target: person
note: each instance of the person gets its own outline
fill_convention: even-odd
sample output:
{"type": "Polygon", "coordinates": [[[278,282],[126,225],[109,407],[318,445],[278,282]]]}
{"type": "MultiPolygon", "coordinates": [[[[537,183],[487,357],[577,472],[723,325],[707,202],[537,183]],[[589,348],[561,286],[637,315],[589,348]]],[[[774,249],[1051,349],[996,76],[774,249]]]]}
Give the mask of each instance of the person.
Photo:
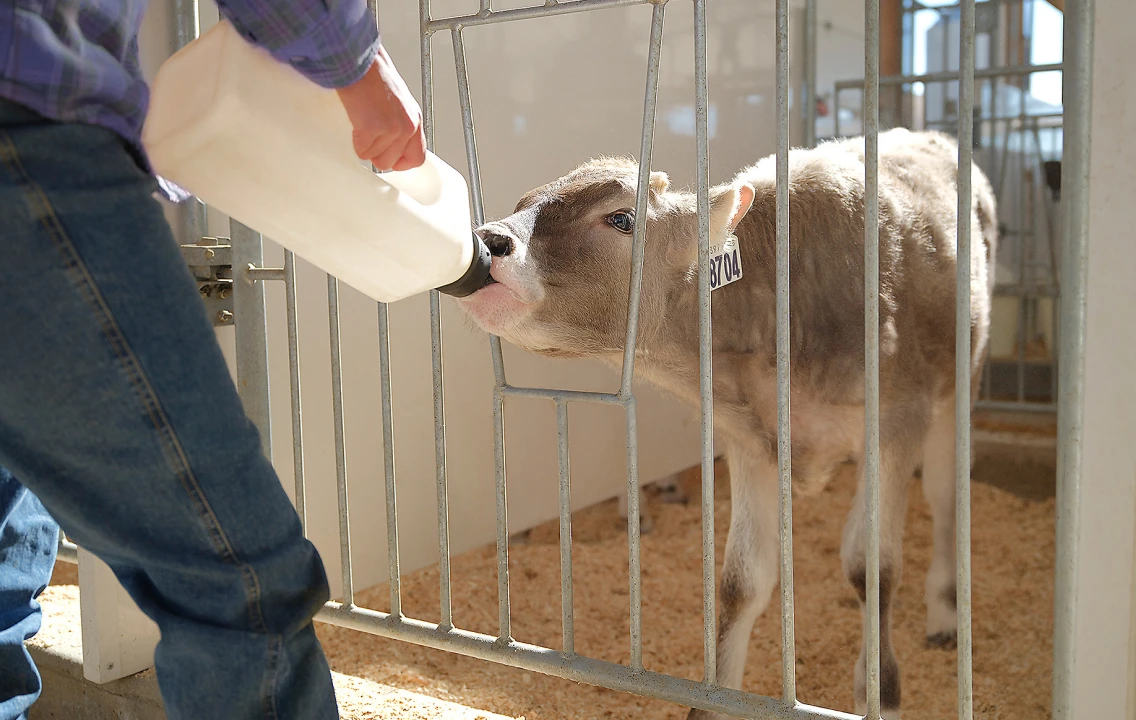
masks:
{"type": "MultiPolygon", "coordinates": [[[[330,595],[323,565],[315,547],[302,536],[299,520],[238,397],[210,321],[160,205],[158,191],[176,201],[186,196],[154,175],[139,139],[149,97],[138,58],[138,34],[146,0],[0,0],[0,459],[0,720],[24,718],[41,691],[41,678],[23,643],[41,628],[39,596],[52,574],[59,530],[106,562],[142,611],[156,622],[162,635],[153,659],[166,712],[171,720],[280,719],[324,720],[339,717],[329,668],[311,620],[330,595]]],[[[246,37],[324,88],[335,88],[351,121],[355,152],[381,169],[410,169],[423,163],[425,146],[420,109],[383,48],[374,16],[362,0],[221,0],[218,11],[246,37]]]]}

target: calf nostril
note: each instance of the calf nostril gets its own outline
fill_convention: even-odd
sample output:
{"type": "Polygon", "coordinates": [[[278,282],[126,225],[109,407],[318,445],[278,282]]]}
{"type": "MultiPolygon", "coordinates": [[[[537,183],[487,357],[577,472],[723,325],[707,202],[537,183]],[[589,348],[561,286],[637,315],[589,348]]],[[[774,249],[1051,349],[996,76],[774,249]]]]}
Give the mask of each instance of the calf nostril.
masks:
{"type": "Polygon", "coordinates": [[[510,255],[514,250],[513,240],[510,236],[492,232],[488,232],[484,234],[483,239],[492,256],[501,257],[510,255]]]}

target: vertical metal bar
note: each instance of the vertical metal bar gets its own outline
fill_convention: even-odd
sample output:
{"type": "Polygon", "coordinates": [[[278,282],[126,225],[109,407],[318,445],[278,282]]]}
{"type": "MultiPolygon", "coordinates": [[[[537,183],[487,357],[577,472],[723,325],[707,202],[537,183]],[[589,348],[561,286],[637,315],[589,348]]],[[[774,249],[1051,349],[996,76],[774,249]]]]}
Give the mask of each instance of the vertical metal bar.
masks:
{"type": "Polygon", "coordinates": [[[230,227],[234,279],[233,286],[237,382],[238,391],[246,413],[257,428],[265,457],[272,461],[271,425],[267,347],[267,331],[265,290],[263,282],[255,282],[246,275],[248,266],[263,266],[263,244],[261,235],[232,219],[230,227]]]}
{"type": "MultiPolygon", "coordinates": [[[[449,538],[448,483],[441,326],[440,319],[440,294],[432,289],[429,293],[430,305],[431,347],[434,411],[434,419],[438,522],[440,627],[446,629],[453,627],[452,616],[451,565],[449,538]]],[[[420,0],[422,94],[423,128],[428,149],[434,150],[433,92],[432,34],[428,29],[430,21],[430,0],[420,0]]]]}
{"type": "MultiPolygon", "coordinates": [[[[1028,215],[1026,182],[1027,162],[1025,148],[1027,136],[1027,113],[1026,96],[1030,75],[1020,77],[1019,94],[1019,111],[1017,131],[1019,142],[1018,150],[1017,225],[1018,265],[1019,272],[1018,285],[1016,293],[1018,304],[1017,402],[1025,402],[1026,363],[1026,348],[1028,341],[1028,304],[1032,279],[1026,279],[1032,268],[1029,266],[1027,240],[1032,243],[1033,239],[1032,235],[1027,235],[1027,219],[1028,215]]],[[[1024,37],[1025,25],[1026,3],[1022,1],[1019,32],[1024,37]]],[[[1019,44],[1018,65],[1026,64],[1023,39],[1019,44]]]]}
{"type": "Polygon", "coordinates": [[[840,126],[840,97],[841,89],[837,86],[833,92],[833,105],[832,109],[833,117],[833,139],[837,139],[841,137],[840,126]]]}
{"type": "Polygon", "coordinates": [[[637,407],[635,399],[631,398],[626,406],[628,501],[627,518],[629,550],[629,606],[631,667],[636,670],[642,669],[642,604],[641,597],[640,496],[638,462],[637,423],[637,407]]]}
{"type": "Polygon", "coordinates": [[[975,53],[975,0],[960,0],[960,76],[959,85],[957,254],[956,311],[956,448],[955,462],[956,480],[956,521],[958,652],[958,711],[960,720],[971,720],[973,715],[972,660],[970,473],[971,445],[971,302],[973,126],[975,53]]]}
{"type": "Polygon", "coordinates": [[[695,96],[697,164],[698,252],[699,344],[700,371],[702,478],[702,494],[704,681],[709,684],[716,683],[714,496],[714,463],[711,296],[709,272],[709,160],[707,114],[708,96],[706,50],[706,0],[694,0],[695,96]]]}
{"type": "Polygon", "coordinates": [[[497,556],[499,611],[499,642],[511,642],[511,619],[508,550],[508,536],[504,422],[504,393],[495,388],[493,414],[495,451],[497,556]]]}
{"type": "Polygon", "coordinates": [[[307,524],[302,421],[299,359],[295,259],[292,251],[284,251],[284,279],[286,299],[287,334],[289,358],[292,428],[295,494],[294,503],[300,519],[302,530],[306,537],[307,524]]]}
{"type": "Polygon", "coordinates": [[[574,654],[574,612],[572,566],[571,501],[567,406],[564,400],[556,400],[558,439],[560,547],[561,571],[563,652],[568,655],[574,654]]]}
{"type": "Polygon", "coordinates": [[[816,147],[816,106],[817,84],[816,36],[817,24],[817,15],[816,0],[806,0],[805,5],[805,89],[804,103],[805,123],[805,130],[804,139],[806,147],[816,147]]]}
{"type": "MultiPolygon", "coordinates": [[[[470,188],[473,205],[473,219],[475,224],[479,226],[485,222],[483,199],[469,84],[462,28],[454,27],[452,33],[459,98],[470,179],[470,188]]],[[[505,377],[501,344],[498,336],[490,336],[490,344],[496,385],[501,388],[505,383],[505,377]]]]}
{"type": "Polygon", "coordinates": [[[639,311],[643,262],[646,238],[650,178],[657,95],[665,5],[659,4],[653,6],[648,58],[646,85],[642,125],[640,157],[632,254],[632,263],[626,335],[620,392],[622,398],[630,397],[633,381],[634,362],[639,320],[639,311]]]}
{"type": "MultiPolygon", "coordinates": [[[[788,0],[776,0],[776,53],[778,132],[776,167],[776,336],[778,423],[780,574],[782,625],[782,694],[786,705],[792,706],[796,701],[795,619],[792,532],[790,380],[789,275],[789,111],[788,0]]],[[[810,0],[810,4],[815,15],[815,0],[810,0]]],[[[815,109],[815,98],[810,105],[815,109]]],[[[813,96],[811,83],[809,97],[813,96]]],[[[815,61],[811,69],[815,74],[815,61]]]]}
{"type": "Polygon", "coordinates": [[[381,403],[383,436],[388,547],[388,555],[390,586],[390,615],[401,618],[401,604],[398,536],[396,480],[394,454],[393,421],[388,307],[385,303],[378,303],[378,334],[380,366],[381,403]]]}
{"type": "MultiPolygon", "coordinates": [[[[207,234],[207,208],[198,198],[192,197],[181,204],[178,212],[181,238],[180,242],[188,244],[196,243],[207,234]]],[[[198,0],[174,0],[175,40],[175,47],[179,49],[196,39],[200,33],[199,5],[198,0]]]]}
{"type": "Polygon", "coordinates": [[[866,567],[865,592],[866,696],[868,720],[879,720],[881,708],[880,659],[880,537],[879,374],[879,252],[878,144],[879,126],[879,0],[866,0],[865,19],[865,83],[863,108],[865,152],[865,445],[864,475],[865,489],[865,547],[866,567]]]}
{"type": "Polygon", "coordinates": [[[1074,716],[1074,666],[1076,603],[1076,569],[1078,557],[1082,467],[1085,322],[1085,297],[1090,195],[1089,172],[1090,168],[1095,0],[1071,0],[1066,5],[1064,21],[1064,74],[1063,78],[1064,136],[1061,191],[1064,208],[1061,214],[1064,256],[1062,262],[1060,335],[1057,468],[1056,561],[1053,708],[1053,720],[1071,720],[1074,716]]]}
{"type": "Polygon", "coordinates": [[[341,352],[338,289],[338,280],[328,274],[329,327],[330,332],[333,420],[337,485],[343,604],[350,607],[354,605],[348,500],[345,441],[342,367],[341,352]]]}

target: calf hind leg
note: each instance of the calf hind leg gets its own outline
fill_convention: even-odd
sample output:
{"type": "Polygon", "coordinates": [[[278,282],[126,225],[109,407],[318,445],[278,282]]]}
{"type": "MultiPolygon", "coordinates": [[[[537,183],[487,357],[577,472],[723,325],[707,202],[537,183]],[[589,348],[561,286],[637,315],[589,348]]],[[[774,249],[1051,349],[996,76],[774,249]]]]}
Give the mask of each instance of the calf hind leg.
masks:
{"type": "MultiPolygon", "coordinates": [[[[891,609],[895,591],[900,583],[902,564],[902,545],[908,486],[917,460],[917,452],[896,452],[881,452],[880,485],[880,514],[879,618],[880,638],[880,690],[881,710],[884,718],[898,718],[901,699],[900,669],[891,642],[891,609]]],[[[864,630],[861,649],[855,671],[855,696],[857,713],[865,714],[867,704],[866,665],[868,629],[866,609],[866,589],[867,583],[865,521],[865,489],[864,469],[861,464],[858,489],[844,529],[841,553],[844,572],[859,597],[864,615],[864,630]]]]}

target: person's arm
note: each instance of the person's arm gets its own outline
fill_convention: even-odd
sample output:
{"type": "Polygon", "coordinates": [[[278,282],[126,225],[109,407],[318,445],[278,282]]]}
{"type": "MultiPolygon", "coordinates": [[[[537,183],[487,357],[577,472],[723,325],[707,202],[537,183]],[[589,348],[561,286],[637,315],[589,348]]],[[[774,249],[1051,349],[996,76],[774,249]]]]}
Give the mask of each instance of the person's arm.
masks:
{"type": "Polygon", "coordinates": [[[290,64],[310,80],[325,88],[342,89],[361,79],[373,63],[380,43],[377,25],[364,0],[217,0],[219,11],[246,40],[267,50],[278,60],[290,64]]]}
{"type": "Polygon", "coordinates": [[[288,63],[315,84],[337,91],[354,128],[353,145],[360,158],[368,160],[381,170],[407,170],[421,165],[425,155],[425,142],[420,108],[381,45],[375,19],[364,0],[217,0],[219,11],[246,40],[267,50],[279,61],[288,63]]]}

